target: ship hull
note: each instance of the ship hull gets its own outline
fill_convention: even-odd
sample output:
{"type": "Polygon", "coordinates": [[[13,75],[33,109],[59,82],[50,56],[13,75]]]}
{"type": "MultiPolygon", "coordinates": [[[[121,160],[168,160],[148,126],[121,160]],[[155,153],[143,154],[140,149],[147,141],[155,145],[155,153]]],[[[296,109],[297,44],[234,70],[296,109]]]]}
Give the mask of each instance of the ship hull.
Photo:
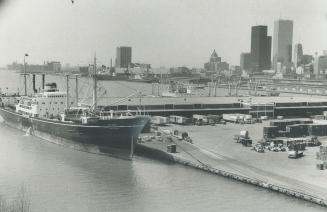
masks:
{"type": "Polygon", "coordinates": [[[101,154],[107,154],[117,156],[127,157],[133,150],[138,136],[148,121],[148,117],[132,117],[128,118],[107,120],[105,125],[98,126],[86,125],[62,122],[48,119],[43,119],[27,117],[5,108],[0,108],[0,115],[6,124],[17,129],[27,132],[30,134],[48,141],[54,143],[82,151],[101,154]]]}

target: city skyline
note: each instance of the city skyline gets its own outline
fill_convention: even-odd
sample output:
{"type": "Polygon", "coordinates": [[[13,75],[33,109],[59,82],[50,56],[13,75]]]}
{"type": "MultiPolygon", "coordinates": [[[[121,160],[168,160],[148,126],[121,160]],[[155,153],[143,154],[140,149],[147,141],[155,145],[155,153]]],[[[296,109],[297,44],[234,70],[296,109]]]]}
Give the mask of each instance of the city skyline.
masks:
{"type": "Polygon", "coordinates": [[[155,1],[143,0],[135,2],[129,0],[121,2],[100,0],[96,2],[88,1],[76,1],[72,5],[69,0],[60,2],[53,0],[45,1],[37,0],[24,1],[9,1],[1,10],[0,21],[0,65],[5,65],[14,61],[20,62],[25,52],[29,53],[28,63],[41,63],[47,60],[54,60],[72,64],[88,64],[92,62],[92,57],[96,51],[100,63],[110,65],[110,59],[115,59],[117,46],[131,46],[133,50],[133,60],[151,64],[155,67],[166,66],[166,67],[175,66],[202,67],[208,55],[214,50],[231,65],[239,65],[240,52],[250,52],[251,26],[260,25],[268,25],[268,34],[273,35],[273,22],[281,18],[292,20],[294,24],[293,43],[301,43],[306,54],[322,53],[327,45],[327,14],[324,9],[327,3],[319,0],[311,1],[287,1],[268,1],[262,2],[252,0],[242,1],[184,1],[155,1]],[[310,3],[310,7],[304,7],[305,3],[310,3]]]}

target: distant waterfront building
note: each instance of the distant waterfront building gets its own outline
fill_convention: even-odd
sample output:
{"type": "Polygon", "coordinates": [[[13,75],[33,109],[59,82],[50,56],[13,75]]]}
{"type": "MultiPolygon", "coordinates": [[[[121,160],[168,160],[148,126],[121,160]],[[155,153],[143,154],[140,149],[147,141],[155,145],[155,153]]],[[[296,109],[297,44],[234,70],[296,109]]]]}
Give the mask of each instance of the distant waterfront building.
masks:
{"type": "Polygon", "coordinates": [[[147,69],[151,69],[151,64],[139,63],[131,63],[130,66],[132,68],[139,67],[137,68],[147,69]]]}
{"type": "Polygon", "coordinates": [[[314,58],[312,55],[303,55],[302,58],[302,64],[307,65],[305,64],[309,64],[313,62],[314,58]]]}
{"type": "Polygon", "coordinates": [[[47,62],[48,70],[51,72],[57,72],[55,73],[61,72],[61,63],[58,61],[50,61],[52,62],[47,62]]]}
{"type": "Polygon", "coordinates": [[[284,66],[290,66],[292,58],[292,50],[293,28],[293,21],[291,20],[278,20],[274,22],[273,47],[273,67],[276,71],[277,67],[277,62],[281,62],[283,67],[284,66]]]}
{"type": "Polygon", "coordinates": [[[131,47],[123,46],[119,46],[121,47],[117,47],[116,54],[116,62],[115,67],[118,68],[128,68],[132,61],[132,49],[131,47]]]}
{"type": "MultiPolygon", "coordinates": [[[[62,67],[60,62],[56,61],[52,61],[50,62],[44,62],[44,64],[43,65],[35,64],[26,64],[26,71],[29,73],[58,73],[62,71],[62,67]]],[[[20,65],[20,71],[23,71],[24,69],[24,64],[20,65]]]]}
{"type": "Polygon", "coordinates": [[[80,67],[79,68],[79,74],[80,72],[81,76],[85,77],[83,76],[89,76],[90,71],[90,67],[88,66],[82,66],[80,67]]]}
{"type": "Polygon", "coordinates": [[[223,61],[219,63],[218,66],[218,71],[230,70],[229,69],[229,63],[223,61]]]}
{"type": "Polygon", "coordinates": [[[182,67],[176,67],[170,68],[170,70],[169,71],[171,76],[178,77],[184,77],[191,76],[195,74],[196,74],[195,71],[184,66],[182,67]]]}
{"type": "Polygon", "coordinates": [[[251,53],[241,53],[240,58],[240,64],[241,70],[249,71],[251,68],[252,61],[251,58],[251,53]]]}
{"type": "Polygon", "coordinates": [[[316,77],[316,78],[320,76],[318,75],[325,75],[323,76],[327,75],[327,56],[324,55],[320,56],[316,55],[314,62],[314,73],[316,77]]]}
{"type": "Polygon", "coordinates": [[[204,64],[204,68],[208,71],[212,71],[217,72],[218,70],[218,66],[221,61],[221,57],[218,57],[218,56],[215,50],[214,50],[210,57],[209,62],[208,62],[204,64]]]}
{"type": "Polygon", "coordinates": [[[12,62],[14,63],[7,65],[7,69],[10,70],[17,70],[22,71],[24,67],[24,65],[16,62],[12,62]]]}
{"type": "Polygon", "coordinates": [[[295,67],[297,67],[302,64],[303,53],[302,44],[298,43],[299,44],[295,44],[294,48],[293,61],[295,67]]]}
{"type": "Polygon", "coordinates": [[[229,64],[227,62],[223,62],[221,59],[221,57],[218,57],[218,56],[215,50],[214,50],[210,57],[209,62],[205,63],[204,65],[204,69],[209,72],[215,73],[219,73],[225,70],[228,70],[229,68],[229,64]]]}
{"type": "Polygon", "coordinates": [[[313,79],[314,75],[313,73],[314,71],[314,67],[313,63],[308,63],[310,64],[305,64],[303,65],[304,69],[304,78],[311,79],[313,79]]]}
{"type": "Polygon", "coordinates": [[[270,69],[271,63],[271,36],[267,36],[267,26],[257,25],[259,26],[253,26],[251,30],[251,49],[252,67],[252,71],[255,72],[261,72],[262,70],[266,70],[270,69]]]}

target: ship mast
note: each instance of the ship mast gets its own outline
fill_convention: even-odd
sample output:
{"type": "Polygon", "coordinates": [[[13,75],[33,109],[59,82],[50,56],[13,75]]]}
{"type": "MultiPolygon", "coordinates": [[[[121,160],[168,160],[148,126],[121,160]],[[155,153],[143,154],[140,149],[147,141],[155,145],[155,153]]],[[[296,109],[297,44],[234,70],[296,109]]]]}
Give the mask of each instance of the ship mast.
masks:
{"type": "Polygon", "coordinates": [[[68,111],[69,107],[69,76],[67,73],[66,78],[66,88],[67,86],[66,93],[66,108],[68,111]]]}
{"type": "Polygon", "coordinates": [[[78,74],[76,74],[75,77],[76,77],[75,80],[75,87],[76,101],[76,107],[78,107],[79,96],[78,95],[78,74]]]}
{"type": "Polygon", "coordinates": [[[97,75],[96,70],[97,69],[96,62],[96,53],[94,56],[94,68],[93,72],[94,70],[93,77],[93,103],[94,111],[97,107],[97,82],[96,73],[97,75]]]}
{"type": "Polygon", "coordinates": [[[24,95],[27,96],[27,82],[26,77],[27,73],[26,72],[26,64],[25,59],[28,55],[26,52],[24,55],[24,95]]]}

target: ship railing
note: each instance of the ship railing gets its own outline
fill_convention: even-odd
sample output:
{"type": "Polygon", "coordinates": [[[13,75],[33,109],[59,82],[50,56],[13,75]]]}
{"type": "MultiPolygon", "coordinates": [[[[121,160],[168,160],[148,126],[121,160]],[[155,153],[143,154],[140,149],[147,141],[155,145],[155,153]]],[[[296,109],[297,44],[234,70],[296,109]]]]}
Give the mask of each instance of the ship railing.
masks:
{"type": "Polygon", "coordinates": [[[107,120],[119,118],[133,117],[135,116],[130,110],[124,111],[118,111],[120,112],[115,111],[115,112],[111,110],[112,111],[101,111],[99,115],[100,120],[107,120]]]}

